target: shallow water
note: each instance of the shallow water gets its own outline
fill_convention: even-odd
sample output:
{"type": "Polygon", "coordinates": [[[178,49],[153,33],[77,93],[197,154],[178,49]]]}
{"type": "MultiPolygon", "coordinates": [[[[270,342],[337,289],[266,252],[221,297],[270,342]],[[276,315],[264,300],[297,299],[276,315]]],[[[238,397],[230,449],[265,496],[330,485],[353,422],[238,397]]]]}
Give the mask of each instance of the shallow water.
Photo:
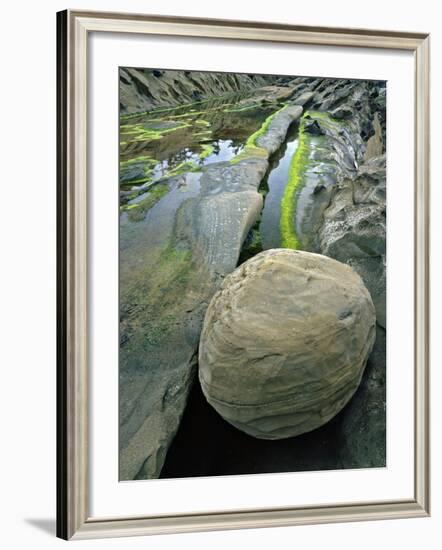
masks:
{"type": "Polygon", "coordinates": [[[122,119],[120,125],[120,182],[122,191],[120,204],[125,204],[132,196],[133,192],[142,191],[142,186],[169,176],[174,175],[174,170],[187,169],[197,170],[205,165],[217,162],[228,161],[241,152],[247,138],[259,128],[267,116],[275,111],[275,106],[265,107],[252,104],[251,108],[235,110],[244,103],[245,95],[231,95],[220,99],[214,100],[200,105],[184,106],[173,109],[153,111],[139,116],[122,119]]]}
{"type": "Polygon", "coordinates": [[[269,160],[269,169],[259,188],[264,200],[263,209],[260,217],[251,229],[244,242],[239,259],[238,266],[263,250],[281,247],[280,217],[281,202],[288,180],[291,162],[298,146],[299,123],[295,122],[289,129],[285,141],[269,160]]]}
{"type": "Polygon", "coordinates": [[[298,146],[298,124],[294,124],[290,129],[283,147],[276,153],[276,157],[272,160],[270,170],[267,177],[262,186],[268,188],[263,209],[261,222],[259,228],[261,236],[263,250],[273,248],[277,248],[281,246],[280,222],[280,208],[281,202],[288,179],[290,166],[292,158],[298,146]]]}
{"type": "Polygon", "coordinates": [[[317,160],[323,157],[323,152],[320,152],[325,140],[324,136],[311,136],[309,140],[310,154],[310,160],[315,167],[306,171],[303,178],[303,184],[298,193],[297,198],[296,227],[296,233],[304,249],[319,253],[315,239],[318,229],[322,223],[323,215],[323,210],[329,205],[331,190],[336,182],[337,174],[336,162],[331,158],[326,162],[317,160]]]}

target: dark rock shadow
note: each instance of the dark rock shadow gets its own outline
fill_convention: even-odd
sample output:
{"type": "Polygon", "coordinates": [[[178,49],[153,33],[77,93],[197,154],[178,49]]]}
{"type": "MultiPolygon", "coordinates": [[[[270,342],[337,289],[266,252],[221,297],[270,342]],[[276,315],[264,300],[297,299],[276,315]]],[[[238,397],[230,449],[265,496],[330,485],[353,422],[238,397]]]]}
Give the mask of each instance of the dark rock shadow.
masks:
{"type": "Polygon", "coordinates": [[[182,478],[189,477],[332,470],[370,468],[380,468],[386,466],[385,347],[385,330],[378,328],[376,344],[370,357],[359,389],[343,410],[324,426],[296,437],[272,441],[257,439],[245,434],[228,423],[207,403],[197,379],[194,384],[178,431],[169,449],[160,478],[182,478]]]}

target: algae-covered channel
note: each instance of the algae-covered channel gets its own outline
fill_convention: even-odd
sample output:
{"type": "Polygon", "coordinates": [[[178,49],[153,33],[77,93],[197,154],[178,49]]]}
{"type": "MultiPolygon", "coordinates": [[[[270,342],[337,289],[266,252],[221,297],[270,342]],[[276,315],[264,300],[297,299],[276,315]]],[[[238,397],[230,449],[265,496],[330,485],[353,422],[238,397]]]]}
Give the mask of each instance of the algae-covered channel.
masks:
{"type": "MultiPolygon", "coordinates": [[[[145,218],[146,214],[169,190],[164,184],[167,179],[188,172],[197,173],[209,164],[233,161],[243,152],[248,139],[261,129],[266,120],[281,108],[282,103],[265,106],[256,104],[252,100],[244,106],[244,94],[238,94],[193,105],[158,110],[136,116],[122,118],[120,126],[120,208],[125,223],[138,222],[145,218]]],[[[289,175],[290,165],[298,144],[299,123],[295,122],[290,127],[282,144],[269,160],[269,168],[260,185],[260,192],[265,199],[261,217],[246,239],[245,252],[247,258],[258,250],[281,246],[280,207],[289,175]],[[259,241],[259,246],[255,249],[249,245],[254,239],[259,241]]]]}
{"type": "Polygon", "coordinates": [[[280,224],[281,204],[289,177],[290,165],[299,143],[298,135],[299,131],[299,127],[298,123],[294,123],[289,130],[286,138],[283,144],[270,161],[270,165],[268,173],[261,186],[265,193],[265,201],[259,228],[263,249],[267,249],[280,247],[282,242],[280,224]]]}

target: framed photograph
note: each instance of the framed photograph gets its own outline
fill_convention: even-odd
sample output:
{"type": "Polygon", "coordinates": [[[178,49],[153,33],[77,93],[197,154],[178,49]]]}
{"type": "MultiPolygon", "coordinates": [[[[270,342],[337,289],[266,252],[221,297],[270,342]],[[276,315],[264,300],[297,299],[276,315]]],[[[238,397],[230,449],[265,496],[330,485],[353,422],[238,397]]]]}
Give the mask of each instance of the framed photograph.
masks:
{"type": "Polygon", "coordinates": [[[58,13],[58,470],[57,535],[72,539],[426,516],[429,512],[429,363],[428,359],[429,259],[429,35],[355,29],[302,27],[241,21],[196,19],[130,14],[66,11],[58,13]]]}

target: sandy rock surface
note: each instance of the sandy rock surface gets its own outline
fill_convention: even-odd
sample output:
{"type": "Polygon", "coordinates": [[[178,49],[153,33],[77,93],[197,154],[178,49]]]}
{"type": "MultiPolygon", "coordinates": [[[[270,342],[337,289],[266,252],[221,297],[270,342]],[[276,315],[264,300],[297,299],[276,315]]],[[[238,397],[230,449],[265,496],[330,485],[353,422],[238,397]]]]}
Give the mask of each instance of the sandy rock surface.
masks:
{"type": "Polygon", "coordinates": [[[199,377],[204,394],[211,405],[231,424],[253,436],[265,439],[278,439],[293,436],[310,431],[326,423],[340,411],[353,395],[359,384],[375,339],[375,310],[369,293],[358,274],[346,265],[321,255],[285,249],[272,249],[259,254],[243,264],[227,277],[209,304],[204,322],[199,351],[199,377]]]}

